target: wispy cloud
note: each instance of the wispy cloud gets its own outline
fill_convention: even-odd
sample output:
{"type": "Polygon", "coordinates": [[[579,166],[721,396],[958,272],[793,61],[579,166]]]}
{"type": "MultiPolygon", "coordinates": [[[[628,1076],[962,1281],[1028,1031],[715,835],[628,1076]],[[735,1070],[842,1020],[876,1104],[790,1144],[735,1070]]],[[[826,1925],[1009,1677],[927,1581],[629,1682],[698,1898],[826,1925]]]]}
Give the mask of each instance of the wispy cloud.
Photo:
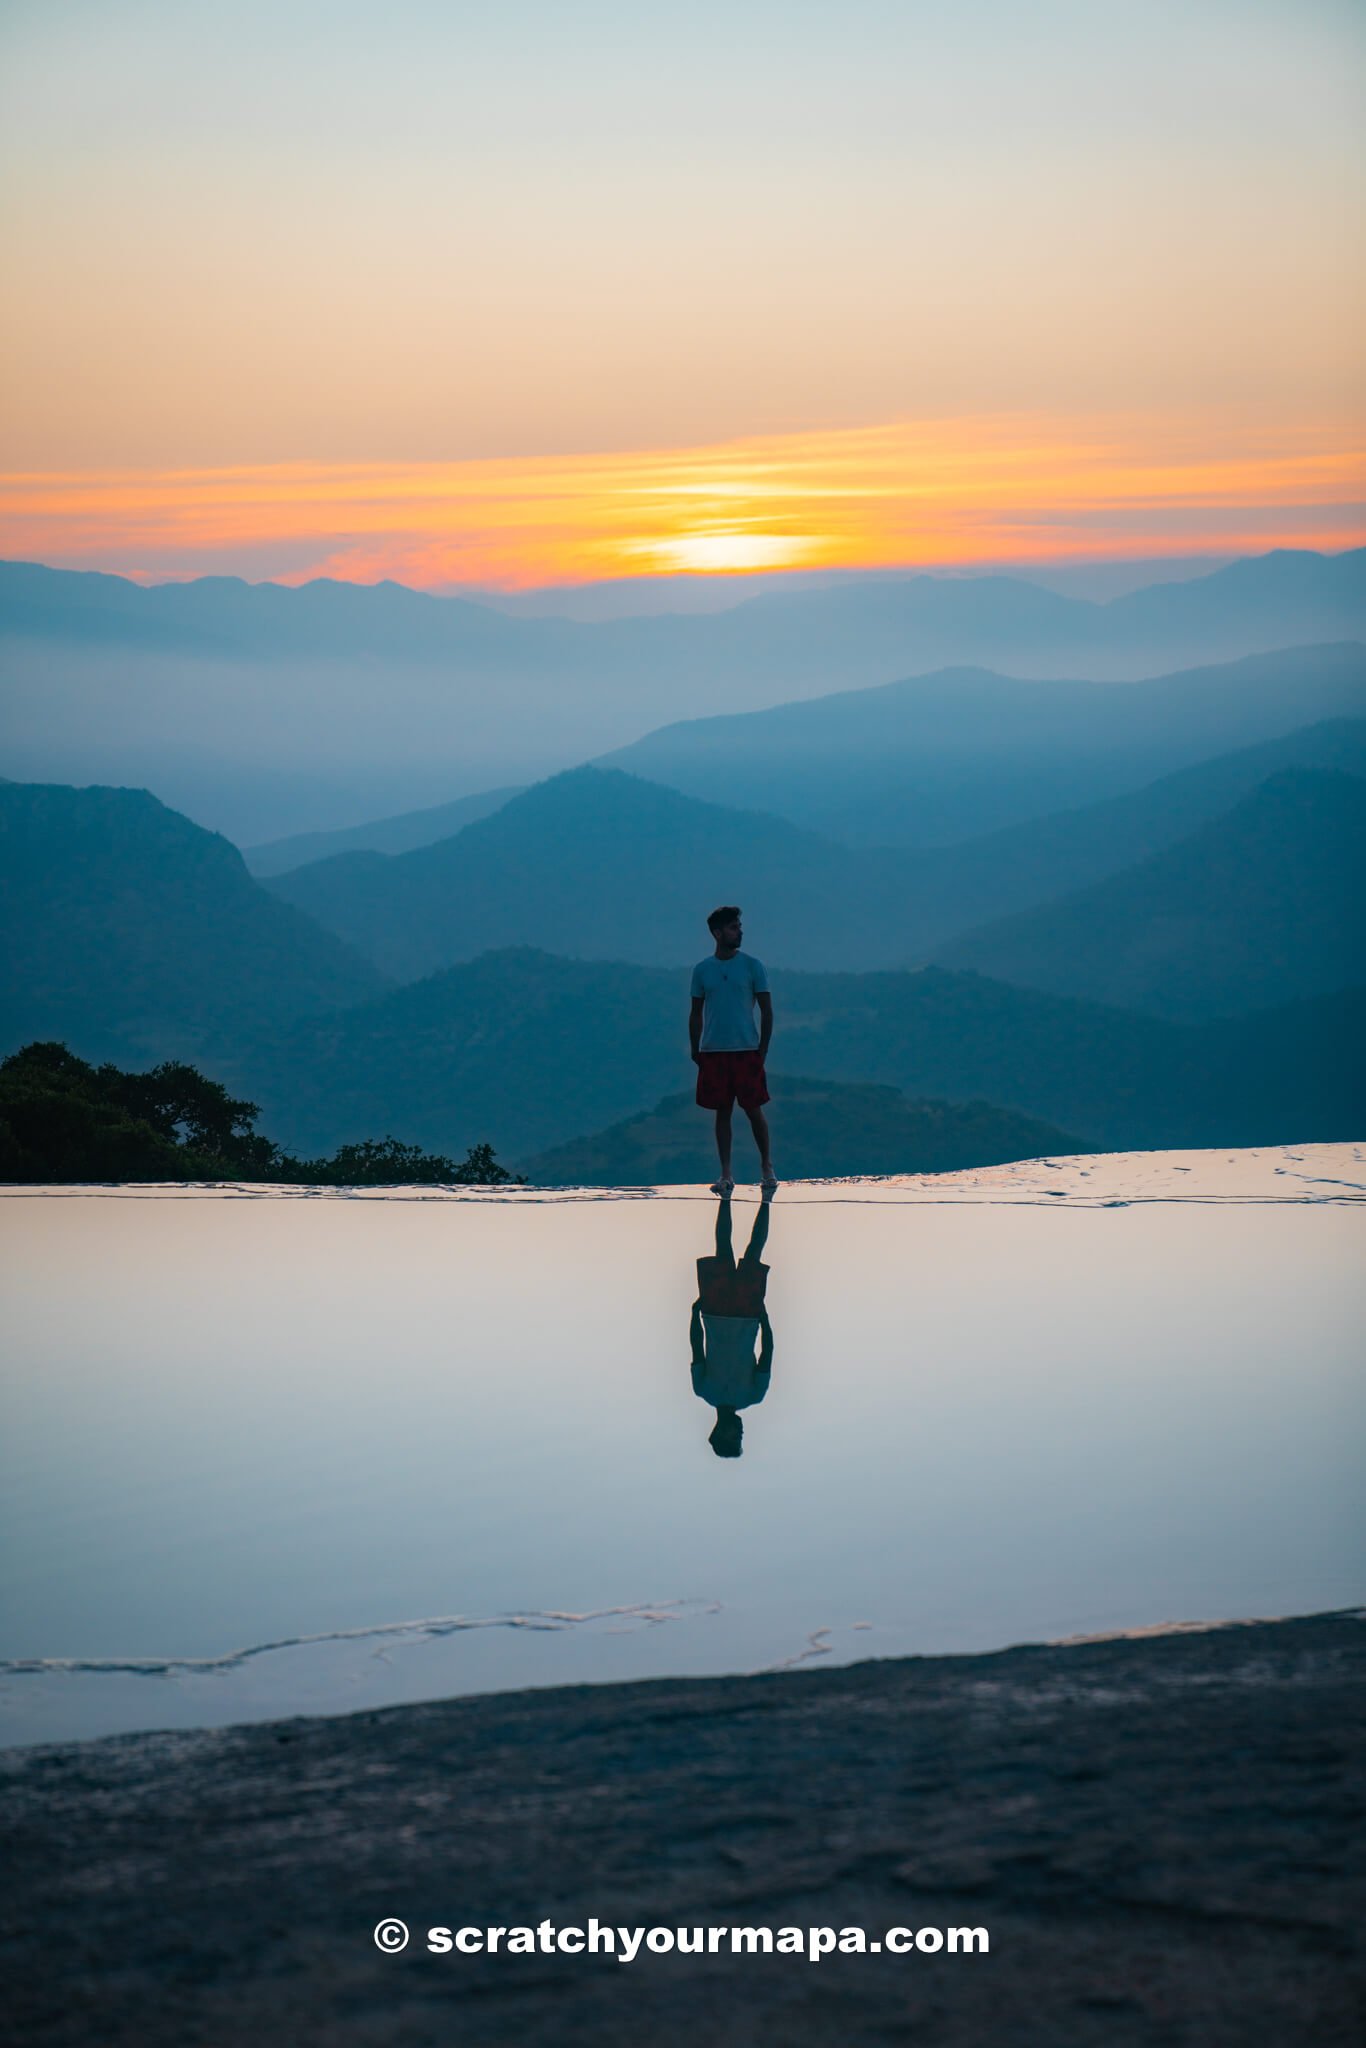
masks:
{"type": "Polygon", "coordinates": [[[421,463],[294,463],[214,469],[11,474],[0,478],[0,551],[8,556],[111,569],[152,578],[229,570],[295,583],[320,574],[362,582],[388,577],[425,588],[534,585],[664,573],[953,564],[1229,552],[1288,544],[1338,548],[1366,535],[1366,451],[1329,421],[1271,431],[1239,420],[1101,418],[1079,423],[1015,416],[948,419],[745,439],[707,447],[612,454],[421,463]]]}

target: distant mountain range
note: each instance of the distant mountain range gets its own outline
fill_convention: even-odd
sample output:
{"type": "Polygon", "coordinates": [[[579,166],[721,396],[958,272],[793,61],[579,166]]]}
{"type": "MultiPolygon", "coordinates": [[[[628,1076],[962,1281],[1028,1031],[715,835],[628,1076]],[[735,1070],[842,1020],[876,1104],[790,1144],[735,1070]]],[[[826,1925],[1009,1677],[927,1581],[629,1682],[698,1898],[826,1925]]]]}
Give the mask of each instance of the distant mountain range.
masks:
{"type": "Polygon", "coordinates": [[[1311,802],[1298,816],[1293,863],[1278,850],[1277,830],[1204,829],[1274,770],[1366,772],[1366,721],[1335,721],[1206,763],[1126,796],[954,847],[920,852],[848,849],[777,819],[710,806],[615,771],[578,770],[522,793],[450,838],[406,854],[348,853],[254,884],[234,849],[140,792],[5,786],[11,1015],[27,1037],[47,1034],[51,1017],[98,1020],[121,1034],[140,1016],[142,1036],[111,1040],[114,1052],[144,1053],[156,1015],[173,1037],[193,1014],[211,1031],[218,1006],[211,930],[223,933],[224,1016],[251,1014],[299,1015],[510,946],[660,966],[686,965],[709,947],[703,916],[714,900],[740,900],[749,918],[749,944],[774,967],[857,971],[915,966],[930,957],[1011,979],[1184,1015],[1231,1011],[1351,982],[1358,974],[1356,845],[1336,805],[1316,824],[1311,802]],[[1164,947],[1143,934],[1142,903],[1174,933],[1162,891],[1188,909],[1211,862],[1217,876],[1198,930],[1204,994],[1194,996],[1175,939],[1164,947]],[[1043,920],[1015,932],[1000,923],[1019,911],[1043,920]],[[1288,934],[1283,945],[1259,943],[1277,917],[1288,934]],[[1073,910],[1060,900],[1090,887],[1102,893],[1073,910]],[[29,990],[19,994],[19,962],[29,960],[29,990]],[[1065,938],[1047,936],[1059,913],[1065,938]]]}
{"type": "MultiPolygon", "coordinates": [[[[1210,1025],[1187,1026],[993,982],[978,975],[929,968],[916,973],[783,976],[776,993],[775,1069],[842,1082],[887,1084],[920,1099],[993,1102],[1109,1149],[1266,1143],[1336,1137],[1366,1129],[1366,1083],[1358,1050],[1366,1023],[1366,991],[1356,990],[1210,1025]]],[[[381,1130],[454,1156],[487,1139],[504,1160],[527,1159],[620,1121],[687,1084],[687,975],[629,964],[570,961],[517,949],[489,955],[337,1015],[289,1026],[218,1061],[216,1075],[263,1106],[262,1122],[293,1152],[316,1153],[381,1130]]]]}
{"type": "MultiPolygon", "coordinates": [[[[9,784],[0,789],[0,903],[3,913],[0,1052],[37,1038],[65,1038],[81,1056],[136,1063],[186,1056],[262,1106],[265,1125],[291,1150],[309,1154],[385,1133],[456,1156],[490,1138],[504,1159],[525,1159],[629,1117],[686,1086],[686,971],[558,958],[536,950],[501,950],[386,994],[376,969],[254,880],[232,847],[141,793],[9,784]]],[[[1223,1022],[1191,1027],[936,966],[919,973],[779,973],[777,1069],[837,1083],[878,1083],[943,1102],[991,1102],[1093,1145],[1193,1145],[1352,1136],[1363,1128],[1360,1041],[1366,998],[1349,990],[1223,1022]]],[[[622,841],[604,835],[600,894],[579,865],[558,873],[527,843],[520,902],[548,897],[553,917],[581,908],[597,944],[622,944],[641,905],[626,884],[660,852],[644,828],[622,841]]],[[[651,820],[682,806],[688,831],[712,814],[667,791],[589,769],[540,801],[579,803],[606,785],[651,820]]],[[[832,934],[852,928],[855,904],[811,869],[810,922],[832,934]]],[[[514,829],[486,870],[499,873],[519,838],[516,815],[534,792],[443,844],[457,849],[511,817],[514,829]]],[[[1287,795],[1274,779],[1250,800],[1254,818],[1287,795]]],[[[695,874],[683,868],[671,901],[694,910],[695,874]]],[[[464,868],[474,912],[483,916],[476,868],[464,868]]],[[[387,869],[419,856],[362,856],[387,869]]],[[[1284,831],[1274,826],[1267,865],[1273,871],[1284,831]]],[[[1296,892],[1314,873],[1296,853],[1296,892]]],[[[1288,792],[1298,806],[1304,778],[1289,776],[1288,792]]]]}
{"type": "Polygon", "coordinates": [[[1139,982],[1091,983],[1129,944],[1150,962],[1141,1006],[1194,1015],[1258,1006],[1366,978],[1352,939],[1353,904],[1361,890],[1350,832],[1331,828],[1343,806],[1329,804],[1319,828],[1308,814],[1299,819],[1296,860],[1272,875],[1247,834],[1221,837],[1209,818],[1276,771],[1333,779],[1320,762],[1366,799],[1366,721],[1338,721],[1200,765],[1126,796],[957,846],[923,851],[847,848],[776,819],[701,803],[618,771],[578,770],[535,786],[452,838],[395,858],[372,853],[339,856],[271,878],[267,886],[351,944],[394,980],[410,980],[508,944],[588,958],[625,958],[661,966],[685,963],[708,949],[703,916],[715,901],[737,901],[747,910],[751,946],[770,966],[867,970],[914,965],[930,956],[1044,986],[1054,971],[1073,973],[1067,991],[1138,1003],[1139,982]],[[1200,928],[1208,1001],[1196,1001],[1175,946],[1165,950],[1138,936],[1138,904],[1151,890],[1141,878],[1127,894],[1122,871],[1136,853],[1162,865],[1178,898],[1211,860],[1223,877],[1200,928]],[[1112,893],[1078,912],[1092,938],[1069,971],[1066,946],[1040,944],[1052,900],[1089,883],[1112,893]],[[1259,970],[1232,967],[1243,941],[1232,936],[1274,914],[1299,940],[1262,949],[1259,970]],[[1009,932],[966,936],[977,924],[1040,905],[1016,943],[1009,932]],[[1231,977],[1224,1001],[1217,998],[1221,969],[1231,977]],[[1174,986],[1165,997],[1161,980],[1169,964],[1174,986]]]}
{"type": "MultiPolygon", "coordinates": [[[[777,1068],[819,1082],[896,1087],[921,1100],[987,1102],[1101,1147],[1264,1142],[1361,1134],[1364,995],[1344,985],[1361,971],[1359,888],[1364,783],[1343,773],[1294,767],[1263,780],[1229,810],[1084,894],[1044,905],[1035,934],[993,959],[997,975],[1087,974],[1132,1002],[1189,1015],[1241,1008],[1235,1019],[1191,1025],[936,964],[921,971],[798,972],[781,948],[802,943],[824,968],[929,916],[913,871],[927,856],[834,847],[781,821],[723,811],[612,771],[582,770],[525,793],[445,842],[405,855],[349,854],[278,879],[272,888],[306,893],[327,876],[371,878],[364,938],[401,976],[421,972],[421,946],[467,944],[480,958],[386,993],[381,970],[248,874],[236,850],[140,792],[8,784],[0,789],[0,1053],[37,1038],[65,1038],[79,1055],[133,1064],[187,1057],[263,1107],[266,1126],[293,1151],[312,1154],[383,1132],[454,1156],[489,1138],[504,1159],[527,1159],[632,1117],[686,1085],[686,972],[639,956],[666,942],[682,963],[706,949],[702,911],[741,871],[752,945],[776,968],[777,1068]],[[530,929],[600,956],[576,961],[503,942],[530,929]]],[[[1126,814],[1129,834],[1162,830],[1266,764],[1257,758],[1207,764],[1194,791],[1172,777],[1126,814]]],[[[1043,863],[1100,845],[1095,815],[1048,822],[1043,863]]],[[[1345,724],[1295,736],[1309,757],[1353,759],[1361,735],[1345,724]]],[[[982,888],[981,846],[968,895],[982,888]]]]}
{"type": "MultiPolygon", "coordinates": [[[[570,585],[538,586],[518,590],[472,589],[464,593],[511,616],[559,617],[594,622],[616,617],[731,610],[755,597],[772,593],[905,580],[910,571],[881,568],[726,572],[722,574],[678,573],[608,579],[570,585]]],[[[1055,564],[982,564],[969,573],[979,576],[1000,573],[1045,589],[1098,602],[1161,583],[1201,578],[1238,558],[1206,554],[1112,558],[1055,564]]]]}
{"type": "Polygon", "coordinates": [[[976,970],[1002,980],[1179,1018],[1214,1017],[1366,981],[1366,782],[1354,775],[1287,768],[1181,842],[1084,891],[968,934],[939,951],[942,964],[976,970]]]}
{"type": "Polygon", "coordinates": [[[6,1053],[33,1039],[64,1039],[87,1057],[139,1062],[193,1056],[208,1044],[221,1049],[293,1019],[373,997],[385,984],[374,968],[317,924],[268,894],[250,878],[235,847],[191,823],[143,791],[12,784],[0,787],[0,1044],[6,1053]]]}
{"type": "MultiPolygon", "coordinates": [[[[1125,795],[1026,820],[1021,828],[1005,827],[976,841],[954,840],[952,857],[927,871],[937,886],[953,887],[971,845],[978,845],[987,872],[1000,862],[1001,878],[1040,866],[1040,883],[1021,902],[1040,899],[1117,867],[1167,842],[1227,805],[1278,768],[1290,765],[1340,767],[1359,774],[1366,759],[1366,721],[1323,720],[1317,728],[1304,728],[1176,772],[1153,788],[1141,782],[1125,795]]],[[[243,851],[249,869],[264,879],[348,851],[406,852],[434,844],[498,809],[521,790],[504,788],[328,833],[302,834],[243,851]]],[[[841,807],[832,807],[823,834],[851,845],[897,844],[898,820],[892,818],[880,840],[856,808],[841,819],[841,807]]],[[[1347,654],[1347,699],[1353,706],[1366,710],[1366,651],[1347,654]]],[[[1307,664],[1320,675],[1329,701],[1339,694],[1339,655],[1312,649],[1307,664]]],[[[1000,795],[1004,763],[987,748],[984,765],[992,787],[987,802],[1000,795]]],[[[870,778],[886,778],[877,735],[863,765],[870,778]]],[[[954,768],[961,805],[963,774],[973,772],[964,748],[954,768]]],[[[1312,716],[1317,691],[1312,687],[1296,708],[1312,716]]],[[[1019,905],[995,902],[988,884],[989,907],[1005,910],[1019,905]]],[[[1112,780],[1117,762],[1106,761],[1102,780],[1112,780]]],[[[934,772],[927,761],[917,769],[922,778],[934,772]]],[[[903,817],[901,838],[915,840],[903,817]]]]}
{"type": "Polygon", "coordinates": [[[447,803],[335,831],[300,834],[242,850],[245,863],[254,876],[265,878],[347,852],[374,851],[389,854],[403,853],[452,837],[469,824],[497,810],[522,791],[516,785],[459,798],[447,803]]]}
{"type": "Polygon", "coordinates": [[[1366,632],[1366,548],[1333,555],[1285,549],[1239,560],[1202,577],[1155,584],[1102,603],[1064,596],[1023,578],[998,574],[942,577],[920,572],[769,591],[727,611],[580,622],[513,615],[464,597],[432,595],[386,580],[370,586],[322,578],[295,588],[216,575],[146,587],[119,576],[0,562],[0,620],[5,630],[31,637],[109,642],[233,658],[372,655],[390,661],[443,664],[477,650],[504,660],[590,647],[606,659],[712,655],[769,665],[795,685],[845,659],[897,674],[906,664],[986,663],[1024,651],[1049,663],[1042,673],[1141,675],[1152,661],[1230,659],[1230,639],[1245,653],[1306,642],[1355,638],[1366,632]],[[1069,653],[1081,666],[1056,667],[1069,653]]]}
{"type": "MultiPolygon", "coordinates": [[[[376,815],[528,780],[632,742],[663,723],[768,707],[955,666],[1003,668],[1016,677],[1125,679],[1287,647],[1366,639],[1366,550],[1334,556],[1284,550],[1096,604],[1013,578],[906,576],[766,594],[722,613],[612,619],[591,624],[507,615],[468,600],[432,597],[391,584],[364,587],[320,581],[295,590],[216,577],[146,589],[121,578],[0,564],[0,656],[6,675],[0,736],[10,773],[30,779],[145,783],[250,844],[369,809],[376,815]]],[[[922,837],[964,835],[1022,814],[1008,809],[955,824],[952,808],[916,825],[922,837]]],[[[788,801],[748,785],[739,796],[708,780],[695,794],[783,811],[788,801]]],[[[1280,719],[1280,729],[1354,708],[1306,701],[1280,719]]],[[[1222,731],[1205,752],[1272,735],[1266,726],[1222,731]]],[[[1149,756],[1136,781],[1193,756],[1149,756]]],[[[1040,796],[1036,810],[1078,799],[1055,785],[1040,796]]]]}
{"type": "Polygon", "coordinates": [[[451,839],[399,856],[351,853],[271,878],[267,886],[356,947],[394,979],[411,980],[500,946],[529,945],[555,953],[671,966],[691,961],[710,949],[704,917],[717,901],[746,901],[755,911],[754,949],[785,965],[898,966],[909,957],[905,901],[914,879],[906,857],[863,854],[819,838],[783,820],[708,805],[617,771],[588,768],[569,772],[532,788],[451,839]]]}
{"type": "MultiPolygon", "coordinates": [[[[770,1083],[781,1106],[781,1168],[785,1178],[818,1178],[847,1175],[945,1172],[1055,1154],[1064,1156],[1092,1149],[1051,1126],[981,1102],[955,1104],[909,1100],[896,1088],[775,1076],[770,1083]]],[[[637,1186],[705,1182],[715,1177],[716,1157],[710,1118],[698,1113],[691,1090],[665,1098],[652,1109],[522,1163],[527,1178],[538,1185],[637,1186]]],[[[737,1168],[741,1181],[754,1178],[741,1161],[737,1168]]],[[[740,1151],[749,1143],[742,1133],[740,1151]]]]}
{"type": "Polygon", "coordinates": [[[981,838],[930,851],[921,857],[922,886],[929,902],[943,911],[940,929],[969,927],[1075,891],[1152,856],[1223,813],[1273,775],[1286,768],[1323,769],[1366,778],[1366,719],[1325,721],[1255,746],[1206,760],[1119,797],[1038,818],[981,838]]]}
{"type": "Polygon", "coordinates": [[[773,812],[850,844],[928,847],[966,840],[1030,818],[1113,796],[1211,756],[1268,740],[1311,722],[1366,715],[1366,646],[1310,646],[1118,686],[1074,681],[1029,681],[979,670],[954,669],[742,715],[688,721],[656,732],[600,761],[716,804],[773,812]]]}

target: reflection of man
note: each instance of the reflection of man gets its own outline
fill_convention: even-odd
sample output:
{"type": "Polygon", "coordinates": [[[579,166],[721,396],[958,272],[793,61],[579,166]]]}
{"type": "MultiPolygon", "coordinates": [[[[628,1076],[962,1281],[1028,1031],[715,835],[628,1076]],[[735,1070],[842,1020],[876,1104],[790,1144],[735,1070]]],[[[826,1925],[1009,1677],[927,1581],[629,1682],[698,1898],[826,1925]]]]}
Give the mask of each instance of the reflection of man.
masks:
{"type": "Polygon", "coordinates": [[[766,1200],[758,1209],[747,1249],[737,1267],[733,1251],[730,1200],[718,1203],[715,1254],[697,1259],[698,1295],[691,1314],[692,1384],[696,1395],[717,1409],[716,1419],[709,1440],[717,1457],[740,1457],[744,1427],[738,1410],[760,1403],[769,1389],[774,1340],[764,1301],[769,1268],[760,1261],[769,1230],[770,1210],[766,1200]]]}

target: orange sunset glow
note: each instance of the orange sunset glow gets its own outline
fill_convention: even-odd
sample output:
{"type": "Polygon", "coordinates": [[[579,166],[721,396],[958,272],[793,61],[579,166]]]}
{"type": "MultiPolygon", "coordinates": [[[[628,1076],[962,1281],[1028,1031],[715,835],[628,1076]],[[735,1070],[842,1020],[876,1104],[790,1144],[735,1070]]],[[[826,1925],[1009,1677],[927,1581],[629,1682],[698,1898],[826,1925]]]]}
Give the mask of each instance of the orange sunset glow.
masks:
{"type": "Polygon", "coordinates": [[[431,589],[473,585],[508,588],[658,574],[1055,560],[1267,549],[1280,544],[1346,548],[1361,539],[1366,453],[1340,423],[1251,432],[1243,422],[1178,421],[1160,432],[1148,421],[1101,419],[1082,423],[1019,418],[946,420],[740,440],[710,447],[595,456],[412,463],[283,463],[215,469],[17,474],[0,478],[0,553],[157,578],[229,567],[249,545],[278,581],[393,579],[431,589]]]}
{"type": "Polygon", "coordinates": [[[138,9],[14,7],[0,31],[0,254],[8,289],[0,356],[0,555],[155,580],[218,572],[295,583],[314,577],[507,590],[614,579],[1232,555],[1288,545],[1338,551],[1366,534],[1362,350],[1366,313],[1357,26],[1334,4],[1045,1],[1027,12],[995,0],[952,11],[857,0],[841,11],[698,1],[689,21],[607,0],[594,29],[543,0],[489,12],[400,0],[403,30],[363,7],[293,11],[246,0],[226,18],[150,0],[138,9]]]}

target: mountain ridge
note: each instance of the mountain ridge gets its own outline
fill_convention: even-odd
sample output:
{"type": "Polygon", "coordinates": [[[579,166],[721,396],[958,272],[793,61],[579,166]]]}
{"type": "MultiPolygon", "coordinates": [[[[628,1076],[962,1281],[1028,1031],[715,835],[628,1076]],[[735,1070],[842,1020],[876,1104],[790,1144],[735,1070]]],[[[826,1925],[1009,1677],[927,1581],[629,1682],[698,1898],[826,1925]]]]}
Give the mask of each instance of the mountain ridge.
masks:
{"type": "MultiPolygon", "coordinates": [[[[917,971],[862,974],[786,973],[774,979],[774,1069],[834,1082],[886,1084],[913,1096],[951,1102],[981,1100],[1086,1137],[1102,1150],[1305,1141],[1366,1132],[1366,1085],[1357,1048],[1366,1027],[1366,990],[1356,989],[1212,1024],[1186,1025],[996,982],[976,973],[931,966],[917,971]]],[[[292,1025],[237,1047],[215,1075],[263,1105],[263,1121],[292,1151],[321,1152],[380,1128],[448,1154],[488,1140],[503,1159],[523,1159],[633,1116],[687,1084],[688,973],[623,962],[571,961],[525,947],[506,949],[388,992],[360,1008],[292,1025]]]]}
{"type": "Polygon", "coordinates": [[[837,964],[853,964],[854,948],[880,948],[880,964],[898,964],[906,954],[893,920],[906,880],[899,862],[876,862],[783,820],[722,809],[623,773],[590,767],[566,771],[530,789],[449,840],[399,855],[349,854],[268,879],[268,888],[361,950],[396,979],[412,979],[509,942],[603,959],[621,953],[661,967],[691,960],[709,949],[704,916],[716,902],[729,900],[740,868],[750,899],[771,892],[764,947],[778,961],[818,948],[837,964]],[[857,936],[838,931],[847,897],[859,894],[857,936]]]}
{"type": "Polygon", "coordinates": [[[0,787],[0,1038],[7,1052],[30,1040],[79,1040],[86,1056],[114,1059],[183,1058],[300,1016],[366,999],[382,991],[385,977],[316,923],[273,897],[252,880],[237,848],[139,790],[11,783],[0,787]]]}
{"type": "Polygon", "coordinates": [[[1151,857],[1075,893],[964,935],[935,952],[939,964],[989,973],[993,978],[1185,1020],[1229,1014],[1366,980],[1366,781],[1327,769],[1282,768],[1221,815],[1151,857]]]}
{"type": "MultiPolygon", "coordinates": [[[[86,572],[0,564],[0,649],[7,672],[0,727],[10,772],[42,780],[152,783],[172,803],[250,845],[330,824],[344,809],[377,817],[539,777],[616,751],[677,720],[762,709],[953,667],[987,666],[1025,680],[1131,680],[1288,647],[1366,639],[1366,551],[1250,558],[1232,583],[1226,570],[1148,589],[1144,606],[1126,611],[1135,594],[1100,604],[1009,577],[902,577],[822,591],[769,593],[724,611],[584,621],[511,616],[470,599],[320,580],[297,588],[221,578],[148,586],[86,572]]],[[[1306,705],[1287,725],[1330,712],[1306,705]]],[[[1223,745],[1268,735],[1229,731],[1223,745]]]]}
{"type": "MultiPolygon", "coordinates": [[[[1366,720],[1324,720],[1260,744],[1203,760],[1114,798],[1043,815],[949,847],[924,850],[920,871],[926,891],[950,906],[942,929],[932,918],[913,943],[933,946],[952,933],[1066,893],[1151,854],[1227,807],[1282,765],[1333,768],[1366,776],[1366,720]]],[[[436,844],[526,791],[498,790],[328,834],[303,835],[271,847],[243,850],[250,870],[262,880],[335,857],[339,851],[400,852],[436,844]]]]}
{"type": "MultiPolygon", "coordinates": [[[[886,1085],[837,1083],[778,1073],[770,1083],[781,1110],[782,1176],[802,1180],[850,1175],[948,1172],[1049,1155],[1074,1156],[1092,1148],[1054,1127],[985,1102],[947,1103],[912,1099],[886,1085]]],[[[706,1181],[716,1168],[710,1119],[698,1113],[691,1092],[686,1090],[600,1132],[576,1139],[520,1164],[529,1181],[541,1185],[641,1186],[706,1181]]]]}
{"type": "MultiPolygon", "coordinates": [[[[1163,580],[1106,600],[1066,596],[1024,576],[991,569],[979,575],[939,576],[929,569],[897,572],[818,587],[760,591],[721,613],[678,613],[589,621],[509,613],[456,591],[429,592],[387,577],[368,584],[321,576],[297,584],[216,574],[146,584],[108,571],[67,569],[27,560],[0,560],[0,621],[23,613],[25,626],[53,630],[58,603],[74,613],[121,615],[132,621],[163,621],[169,630],[202,635],[213,618],[226,645],[234,624],[254,651],[298,645],[302,629],[324,630],[333,622],[348,638],[333,651],[353,645],[357,624],[459,626],[496,644],[538,643],[627,629],[626,639],[661,640],[656,621],[734,620],[743,614],[745,626],[791,615],[804,631],[813,615],[927,606],[957,617],[970,599],[987,618],[1011,603],[1051,626],[1148,622],[1171,607],[1198,618],[1229,594],[1240,608],[1314,595],[1340,584],[1360,600],[1359,580],[1366,570],[1366,547],[1334,551],[1281,548],[1243,557],[1190,579],[1163,580]]],[[[1006,621],[1010,633],[1019,632],[1016,614],[1006,621]]]]}
{"type": "MultiPolygon", "coordinates": [[[[1207,827],[1211,810],[1245,799],[1260,770],[1366,771],[1366,721],[1336,721],[1207,763],[1121,799],[943,849],[850,848],[778,818],[707,803],[619,770],[583,767],[534,786],[454,837],[398,856],[352,852],[269,878],[267,885],[399,980],[420,977],[502,945],[528,945],[583,958],[627,957],[656,966],[679,965],[707,951],[703,919],[714,901],[737,901],[750,915],[753,948],[773,967],[868,972],[940,957],[983,921],[1044,911],[1051,900],[1106,879],[1207,827]]],[[[1300,990],[1262,991],[1265,1002],[1300,990]]],[[[1314,891],[1305,875],[1306,912],[1314,891]]]]}
{"type": "Polygon", "coordinates": [[[450,837],[523,792],[521,786],[514,785],[457,798],[446,803],[334,830],[287,836],[281,839],[241,849],[251,874],[262,879],[348,851],[408,852],[450,837]]]}
{"type": "Polygon", "coordinates": [[[979,667],[945,669],[756,710],[678,721],[596,759],[594,766],[617,767],[697,797],[741,807],[754,789],[764,791],[764,808],[854,845],[949,845],[1056,811],[1115,796],[1215,755],[1269,740],[1313,721],[1366,714],[1366,644],[1350,642],[1297,648],[1112,684],[1074,678],[1026,679],[979,667]]]}

